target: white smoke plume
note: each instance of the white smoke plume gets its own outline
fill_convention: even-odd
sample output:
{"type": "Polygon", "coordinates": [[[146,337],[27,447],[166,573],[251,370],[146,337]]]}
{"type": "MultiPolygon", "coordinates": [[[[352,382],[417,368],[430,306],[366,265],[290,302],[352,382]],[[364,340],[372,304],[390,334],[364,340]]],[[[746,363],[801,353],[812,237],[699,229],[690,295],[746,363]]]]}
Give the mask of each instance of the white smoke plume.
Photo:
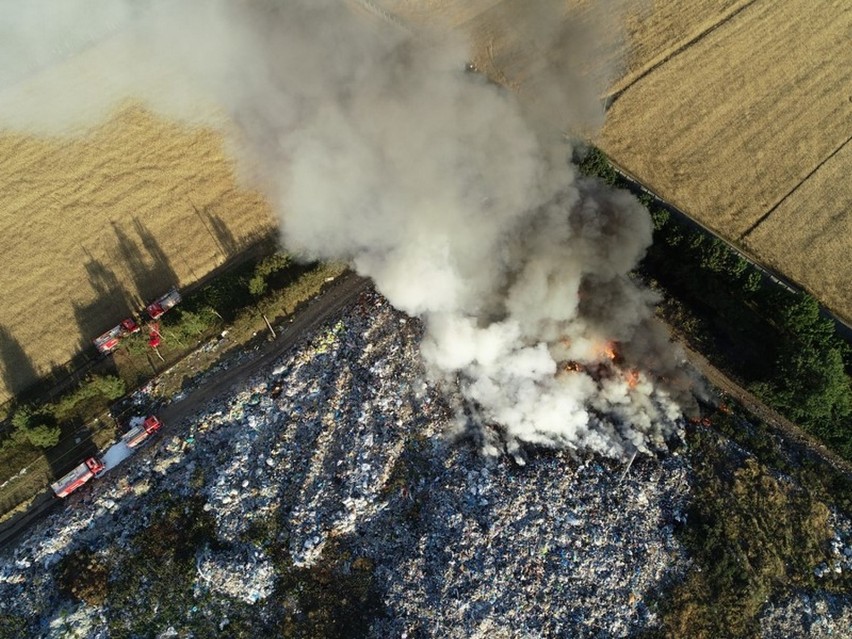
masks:
{"type": "MultiPolygon", "coordinates": [[[[135,5],[118,41],[133,51],[145,51],[143,66],[176,72],[228,116],[231,136],[245,172],[264,189],[280,215],[284,246],[304,258],[344,259],[370,278],[393,305],[424,321],[423,358],[430,373],[457,403],[460,424],[477,433],[486,452],[515,451],[524,443],[594,451],[617,457],[657,449],[676,429],[689,384],[663,328],[653,320],[653,295],[637,286],[628,275],[652,240],[650,219],[633,197],[579,176],[568,160],[573,150],[558,131],[588,128],[601,115],[595,92],[579,69],[589,63],[558,28],[549,33],[559,64],[544,65],[534,86],[553,86],[541,102],[520,100],[512,93],[464,70],[470,52],[460,33],[413,32],[366,19],[343,0],[239,1],[201,0],[135,5]]],[[[158,85],[150,71],[115,69],[105,61],[102,77],[118,100],[124,90],[176,116],[187,112],[185,96],[171,101],[174,81],[158,85]]],[[[529,25],[554,24],[562,17],[561,2],[525,2],[529,25]]],[[[85,92],[97,96],[101,86],[95,81],[85,92]]]]}

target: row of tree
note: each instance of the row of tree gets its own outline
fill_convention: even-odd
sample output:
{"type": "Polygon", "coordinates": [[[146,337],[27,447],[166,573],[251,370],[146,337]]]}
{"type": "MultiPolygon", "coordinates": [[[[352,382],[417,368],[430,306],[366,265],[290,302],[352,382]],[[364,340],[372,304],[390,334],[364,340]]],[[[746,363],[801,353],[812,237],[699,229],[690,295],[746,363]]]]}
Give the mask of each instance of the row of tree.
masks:
{"type": "MultiPolygon", "coordinates": [[[[639,269],[641,276],[657,285],[689,311],[690,321],[687,333],[715,363],[729,371],[764,401],[784,414],[848,459],[852,459],[852,384],[852,347],[836,333],[834,322],[821,314],[818,302],[808,294],[792,292],[770,280],[727,244],[689,221],[671,212],[647,193],[640,193],[639,198],[648,208],[654,224],[654,241],[639,269]]],[[[593,147],[580,163],[582,173],[595,176],[614,186],[632,188],[612,167],[603,153],[593,147]]]]}
{"type": "Polygon", "coordinates": [[[126,392],[125,383],[117,377],[109,375],[103,376],[93,375],[72,391],[62,396],[58,401],[50,403],[28,404],[20,406],[14,412],[11,419],[13,431],[6,443],[19,444],[26,443],[39,448],[51,448],[60,442],[63,424],[83,419],[91,413],[105,409],[109,403],[123,396],[126,392]]]}

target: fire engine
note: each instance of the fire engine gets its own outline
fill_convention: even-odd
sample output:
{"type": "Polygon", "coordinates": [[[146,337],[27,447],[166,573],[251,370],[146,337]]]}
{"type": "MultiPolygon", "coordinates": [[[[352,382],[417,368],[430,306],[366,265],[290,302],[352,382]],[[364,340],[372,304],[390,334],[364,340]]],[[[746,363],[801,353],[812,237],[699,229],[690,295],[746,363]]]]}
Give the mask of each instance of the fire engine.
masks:
{"type": "Polygon", "coordinates": [[[180,302],[182,298],[176,288],[172,288],[171,290],[147,306],[145,310],[152,321],[157,319],[180,302]]]}
{"type": "Polygon", "coordinates": [[[124,434],[120,439],[130,448],[135,448],[147,439],[151,435],[157,431],[162,427],[162,422],[155,416],[149,416],[141,423],[131,428],[131,430],[124,434]]]}
{"type": "Polygon", "coordinates": [[[135,322],[133,318],[127,318],[111,329],[93,340],[93,342],[98,351],[104,354],[112,352],[118,345],[121,339],[140,330],[139,325],[135,322]]]}
{"type": "Polygon", "coordinates": [[[90,457],[50,486],[58,497],[66,497],[89,481],[94,477],[100,477],[103,473],[117,465],[125,458],[131,454],[132,450],[139,446],[153,434],[161,429],[164,423],[157,417],[152,415],[141,420],[122,436],[119,442],[115,444],[101,456],[90,457]]]}
{"type": "Polygon", "coordinates": [[[83,485],[105,468],[103,463],[98,457],[92,457],[87,459],[67,474],[51,485],[51,487],[58,497],[65,497],[83,485]]]}

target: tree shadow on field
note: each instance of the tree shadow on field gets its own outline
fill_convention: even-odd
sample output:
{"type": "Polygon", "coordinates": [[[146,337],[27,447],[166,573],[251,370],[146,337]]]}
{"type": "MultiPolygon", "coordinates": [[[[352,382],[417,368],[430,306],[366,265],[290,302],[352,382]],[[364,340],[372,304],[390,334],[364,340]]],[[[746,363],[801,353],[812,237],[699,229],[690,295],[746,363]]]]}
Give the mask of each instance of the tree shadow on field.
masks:
{"type": "Polygon", "coordinates": [[[142,223],[138,218],[134,218],[134,227],[141,240],[144,250],[153,261],[146,275],[149,279],[153,280],[152,286],[165,286],[163,292],[173,285],[178,284],[178,276],[171,266],[169,258],[154,236],[142,223]]]}
{"type": "Polygon", "coordinates": [[[172,286],[177,284],[178,278],[167,255],[151,232],[138,219],[134,218],[134,229],[141,240],[142,248],[116,223],[112,222],[117,241],[119,256],[132,279],[136,293],[139,297],[137,301],[141,307],[146,305],[164,293],[172,286]]]}
{"type": "Polygon", "coordinates": [[[6,390],[16,395],[28,389],[37,381],[38,376],[32,361],[18,341],[7,327],[0,325],[0,370],[2,374],[2,381],[6,390]]]}
{"type": "Polygon", "coordinates": [[[92,430],[80,420],[72,419],[61,424],[62,431],[60,441],[56,446],[44,450],[44,457],[50,467],[51,473],[54,479],[58,479],[90,457],[98,455],[98,448],[92,440],[92,430]]]}
{"type": "Polygon", "coordinates": [[[87,252],[88,259],[84,266],[89,282],[96,295],[95,299],[89,303],[83,304],[73,301],[75,318],[81,334],[81,341],[80,348],[84,351],[92,347],[92,340],[115,326],[121,321],[132,315],[132,307],[125,291],[115,273],[99,261],[91,257],[87,252]]]}
{"type": "Polygon", "coordinates": [[[221,248],[227,259],[233,256],[239,251],[240,247],[235,237],[221,217],[215,214],[212,214],[205,210],[208,222],[210,226],[218,244],[221,248]]]}

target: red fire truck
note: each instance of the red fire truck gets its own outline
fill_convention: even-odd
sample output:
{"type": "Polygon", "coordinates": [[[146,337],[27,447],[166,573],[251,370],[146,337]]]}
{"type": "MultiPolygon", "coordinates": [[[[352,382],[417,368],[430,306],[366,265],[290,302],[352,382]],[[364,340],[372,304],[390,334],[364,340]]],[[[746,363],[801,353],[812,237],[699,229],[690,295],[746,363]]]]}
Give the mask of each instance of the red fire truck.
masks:
{"type": "Polygon", "coordinates": [[[179,292],[174,287],[171,290],[146,307],[146,311],[151,320],[155,320],[157,319],[180,302],[182,298],[179,292]]]}
{"type": "Polygon", "coordinates": [[[131,318],[127,318],[119,324],[93,340],[93,342],[98,351],[105,354],[112,352],[118,345],[121,339],[140,330],[139,325],[131,318]]]}
{"type": "Polygon", "coordinates": [[[50,485],[58,497],[66,497],[88,481],[105,468],[101,460],[96,457],[91,457],[85,461],[54,483],[50,485]]]}
{"type": "Polygon", "coordinates": [[[131,430],[124,434],[120,439],[130,448],[134,448],[142,443],[152,434],[159,430],[162,426],[162,422],[155,416],[149,416],[141,423],[131,428],[131,430]]]}

